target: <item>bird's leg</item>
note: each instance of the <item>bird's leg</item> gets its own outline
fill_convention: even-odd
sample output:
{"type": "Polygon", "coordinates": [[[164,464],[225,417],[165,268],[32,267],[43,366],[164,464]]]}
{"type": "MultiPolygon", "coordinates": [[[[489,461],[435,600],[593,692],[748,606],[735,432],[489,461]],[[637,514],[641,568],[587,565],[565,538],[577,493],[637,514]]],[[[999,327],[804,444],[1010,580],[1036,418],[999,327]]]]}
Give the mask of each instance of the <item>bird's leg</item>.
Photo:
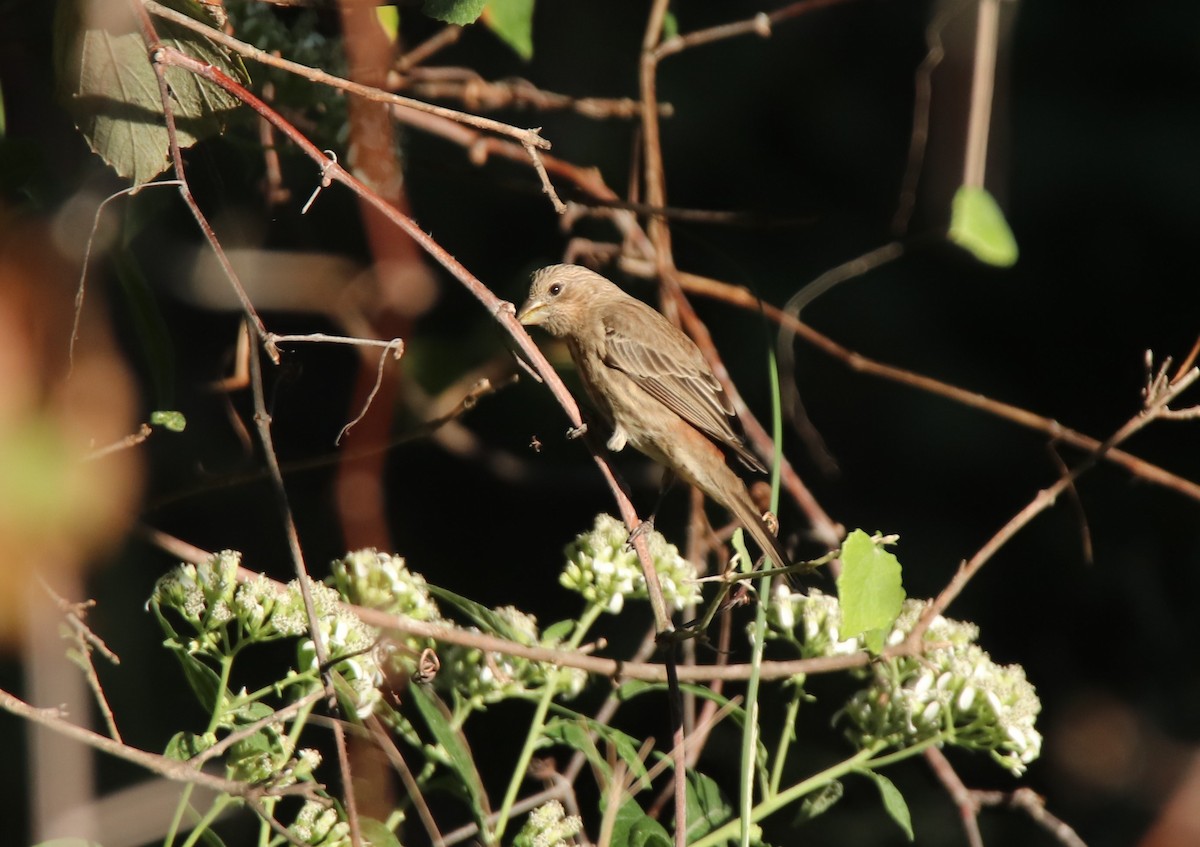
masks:
{"type": "Polygon", "coordinates": [[[588,426],[586,422],[577,427],[572,427],[567,430],[566,437],[569,440],[575,440],[585,435],[588,430],[588,426]]]}
{"type": "Polygon", "coordinates": [[[655,505],[649,517],[644,520],[631,532],[626,545],[632,547],[633,543],[639,536],[653,531],[656,515],[667,493],[673,486],[678,477],[673,471],[664,467],[658,495],[655,505]]]}

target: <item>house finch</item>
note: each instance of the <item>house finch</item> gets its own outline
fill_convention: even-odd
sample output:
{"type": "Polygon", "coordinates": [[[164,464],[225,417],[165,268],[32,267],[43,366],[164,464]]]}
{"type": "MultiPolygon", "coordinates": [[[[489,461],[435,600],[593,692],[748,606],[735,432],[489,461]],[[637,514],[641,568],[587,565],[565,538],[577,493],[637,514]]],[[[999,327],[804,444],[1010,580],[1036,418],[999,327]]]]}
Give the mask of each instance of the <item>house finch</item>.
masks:
{"type": "Polygon", "coordinates": [[[745,465],[759,472],[766,470],[731,427],[734,409],[694,342],[651,307],[631,296],[599,274],[577,265],[552,265],[533,274],[529,296],[517,315],[522,325],[539,326],[566,341],[591,401],[613,430],[607,448],[619,452],[627,443],[695,486],[728,509],[776,564],[784,567],[789,561],[752,501],[742,480],[728,467],[721,446],[733,452],[745,465]]]}

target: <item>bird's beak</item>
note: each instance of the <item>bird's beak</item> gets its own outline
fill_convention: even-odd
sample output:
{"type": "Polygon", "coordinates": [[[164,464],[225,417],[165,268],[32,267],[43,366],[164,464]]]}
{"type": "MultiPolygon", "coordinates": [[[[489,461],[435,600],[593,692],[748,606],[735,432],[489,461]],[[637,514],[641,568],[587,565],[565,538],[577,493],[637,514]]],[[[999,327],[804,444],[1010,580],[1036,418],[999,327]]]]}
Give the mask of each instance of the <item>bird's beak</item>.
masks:
{"type": "Polygon", "coordinates": [[[522,325],[529,326],[539,325],[542,321],[544,316],[544,305],[541,301],[529,298],[522,306],[517,315],[518,320],[522,325]]]}

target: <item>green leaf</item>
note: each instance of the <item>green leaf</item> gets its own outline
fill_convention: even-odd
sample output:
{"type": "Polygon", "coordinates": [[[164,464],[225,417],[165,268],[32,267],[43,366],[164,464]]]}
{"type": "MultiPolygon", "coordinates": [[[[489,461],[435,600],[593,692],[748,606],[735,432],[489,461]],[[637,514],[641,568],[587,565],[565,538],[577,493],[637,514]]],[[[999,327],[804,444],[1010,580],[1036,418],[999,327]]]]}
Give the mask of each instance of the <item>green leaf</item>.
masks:
{"type": "Polygon", "coordinates": [[[998,267],[1010,267],[1016,263],[1019,255],[1018,245],[1004,216],[994,198],[984,188],[961,186],[952,200],[952,217],[948,236],[951,241],[971,253],[979,261],[998,267]]]}
{"type": "Polygon", "coordinates": [[[483,825],[485,816],[483,800],[484,790],[470,751],[463,736],[452,727],[441,703],[427,686],[416,684],[408,686],[409,696],[445,754],[450,765],[467,791],[472,809],[478,823],[483,825]]]}
{"type": "Polygon", "coordinates": [[[483,14],[483,23],[522,58],[527,61],[533,57],[532,30],[532,22],[535,0],[490,0],[483,14]]]}
{"type": "Polygon", "coordinates": [[[549,645],[560,644],[566,640],[574,631],[577,625],[576,621],[568,619],[558,622],[547,627],[542,632],[542,643],[549,645]]]}
{"type": "Polygon", "coordinates": [[[824,813],[841,799],[844,793],[844,784],[837,780],[833,780],[806,796],[800,805],[794,823],[800,823],[814,818],[824,813]]]}
{"type": "MultiPolygon", "coordinates": [[[[647,816],[641,808],[633,799],[629,798],[621,804],[616,815],[611,838],[609,843],[623,847],[673,847],[673,841],[663,826],[657,821],[647,816]]],[[[601,796],[600,807],[602,814],[606,808],[607,795],[601,796]]]]}
{"type": "MultiPolygon", "coordinates": [[[[655,692],[668,692],[668,686],[664,683],[655,683],[637,680],[632,680],[618,687],[616,694],[622,701],[628,701],[643,694],[655,692]]],[[[683,683],[678,686],[681,692],[712,701],[723,707],[732,706],[732,701],[706,687],[694,684],[683,683]]],[[[738,705],[728,709],[727,714],[737,722],[739,726],[743,726],[746,718],[746,710],[738,705]]]]}
{"type": "Polygon", "coordinates": [[[901,828],[910,842],[915,841],[910,812],[906,802],[901,793],[887,777],[870,770],[859,771],[874,781],[879,789],[885,809],[901,828]]]}
{"type": "Polygon", "coordinates": [[[471,24],[479,18],[485,5],[486,0],[424,0],[422,11],[428,16],[451,24],[462,25],[471,24]]]}
{"type": "Polygon", "coordinates": [[[669,10],[665,13],[663,20],[661,37],[661,41],[666,41],[675,37],[678,35],[679,29],[677,18],[674,13],[669,10]]]}
{"type": "Polygon", "coordinates": [[[646,775],[646,766],[638,754],[639,742],[631,736],[614,728],[595,721],[582,715],[576,714],[569,718],[557,717],[547,722],[541,734],[544,738],[582,752],[588,756],[589,762],[608,776],[610,769],[608,763],[588,734],[593,732],[604,742],[611,746],[633,776],[639,779],[646,775]]]}
{"type": "Polygon", "coordinates": [[[842,615],[842,637],[863,637],[870,651],[877,653],[883,648],[883,641],[900,611],[905,595],[901,580],[901,567],[896,557],[876,543],[863,530],[856,530],[844,541],[841,552],[842,571],[837,580],[838,592],[842,615]]]}
{"type": "Polygon", "coordinates": [[[150,604],[167,637],[164,646],[171,650],[179,661],[187,681],[200,702],[202,708],[210,715],[214,713],[226,693],[222,688],[219,675],[195,656],[188,652],[186,642],[176,632],[162,612],[157,603],[150,604]]]}
{"type": "Polygon", "coordinates": [[[398,8],[393,5],[384,5],[376,7],[375,12],[377,20],[387,36],[390,43],[396,43],[399,33],[399,25],[400,21],[398,8]]]}
{"type": "Polygon", "coordinates": [[[382,821],[365,817],[359,819],[359,825],[364,842],[374,847],[402,847],[398,838],[382,821]]]}
{"type": "MultiPolygon", "coordinates": [[[[63,0],[58,6],[55,27],[55,63],[59,90],[89,146],[122,176],[140,185],[155,177],[168,166],[168,140],[157,77],[129,4],[98,0],[63,0]]],[[[222,116],[241,104],[235,97],[181,68],[166,67],[165,76],[170,90],[180,146],[185,148],[222,130],[222,116]]],[[[154,22],[162,43],[217,69],[245,85],[249,78],[240,60],[231,59],[217,44],[180,26],[161,20],[154,22]]],[[[211,25],[211,21],[194,0],[168,0],[165,5],[211,25]]]]}
{"type": "Polygon", "coordinates": [[[177,761],[187,761],[212,746],[217,742],[214,734],[199,735],[185,732],[178,732],[168,742],[164,750],[164,756],[177,761]]]}
{"type": "Polygon", "coordinates": [[[690,843],[706,835],[730,820],[733,814],[732,808],[715,781],[701,773],[689,770],[686,774],[686,841],[690,843]]]}
{"type": "Polygon", "coordinates": [[[472,619],[484,632],[523,644],[529,644],[528,634],[513,627],[508,620],[491,609],[475,601],[443,588],[429,584],[428,589],[435,598],[452,606],[472,619]]]}
{"type": "Polygon", "coordinates": [[[151,413],[150,422],[153,426],[164,428],[172,432],[183,432],[186,427],[186,419],[182,412],[168,410],[160,410],[151,413]]]}

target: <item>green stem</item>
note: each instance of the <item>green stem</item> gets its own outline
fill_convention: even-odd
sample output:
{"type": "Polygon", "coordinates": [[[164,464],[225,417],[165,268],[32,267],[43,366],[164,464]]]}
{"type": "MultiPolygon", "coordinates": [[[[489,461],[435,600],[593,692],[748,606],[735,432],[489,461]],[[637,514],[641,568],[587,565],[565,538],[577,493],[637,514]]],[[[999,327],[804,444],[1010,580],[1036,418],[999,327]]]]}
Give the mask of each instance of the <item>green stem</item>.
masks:
{"type": "Polygon", "coordinates": [[[795,738],[795,724],[804,690],[797,685],[793,687],[794,695],[788,706],[782,728],[778,747],[774,760],[769,786],[769,795],[777,794],[782,774],[790,742],[795,738]]]}
{"type": "Polygon", "coordinates": [[[182,847],[194,847],[195,843],[201,838],[224,809],[233,800],[229,795],[219,794],[214,800],[207,813],[201,817],[192,830],[187,840],[183,843],[182,847]]]}
{"type": "Polygon", "coordinates": [[[178,833],[181,822],[190,800],[190,796],[194,788],[193,784],[189,783],[184,788],[177,803],[176,809],[164,838],[163,843],[164,847],[171,847],[174,843],[175,838],[178,833]]]}
{"type": "MultiPolygon", "coordinates": [[[[746,719],[743,729],[740,766],[741,780],[739,789],[740,827],[739,839],[741,847],[749,847],[751,836],[751,824],[750,815],[754,807],[753,798],[754,777],[757,771],[756,758],[759,735],[759,707],[758,696],[766,630],[766,604],[770,602],[771,576],[765,576],[758,581],[758,601],[753,633],[753,650],[751,658],[751,675],[748,681],[746,697],[746,719]]],[[[775,454],[772,470],[772,486],[771,509],[777,510],[781,483],[782,435],[782,412],[779,388],[778,368],[774,353],[770,350],[768,358],[770,381],[772,389],[772,425],[775,454]]],[[[739,547],[739,554],[746,555],[744,547],[739,547]]],[[[777,562],[776,566],[787,566],[787,562],[777,562]]]]}
{"type": "Polygon", "coordinates": [[[211,733],[215,732],[228,704],[227,698],[229,678],[231,673],[233,661],[232,656],[227,655],[222,657],[217,697],[206,733],[211,733]]]}
{"type": "Polygon", "coordinates": [[[736,836],[742,828],[758,822],[764,818],[806,795],[819,787],[867,765],[873,755],[885,746],[881,743],[865,749],[848,759],[812,776],[769,798],[751,810],[745,821],[741,820],[733,820],[693,843],[688,847],[712,847],[736,836]]]}
{"type": "MultiPolygon", "coordinates": [[[[486,843],[500,843],[521,785],[525,779],[529,764],[541,735],[551,703],[557,691],[557,684],[562,671],[554,670],[547,674],[546,687],[539,701],[523,747],[517,761],[496,820],[495,826],[490,838],[485,839],[486,843]]],[[[571,638],[565,646],[569,650],[576,650],[603,610],[600,606],[593,604],[586,608],[571,638]]]]}

